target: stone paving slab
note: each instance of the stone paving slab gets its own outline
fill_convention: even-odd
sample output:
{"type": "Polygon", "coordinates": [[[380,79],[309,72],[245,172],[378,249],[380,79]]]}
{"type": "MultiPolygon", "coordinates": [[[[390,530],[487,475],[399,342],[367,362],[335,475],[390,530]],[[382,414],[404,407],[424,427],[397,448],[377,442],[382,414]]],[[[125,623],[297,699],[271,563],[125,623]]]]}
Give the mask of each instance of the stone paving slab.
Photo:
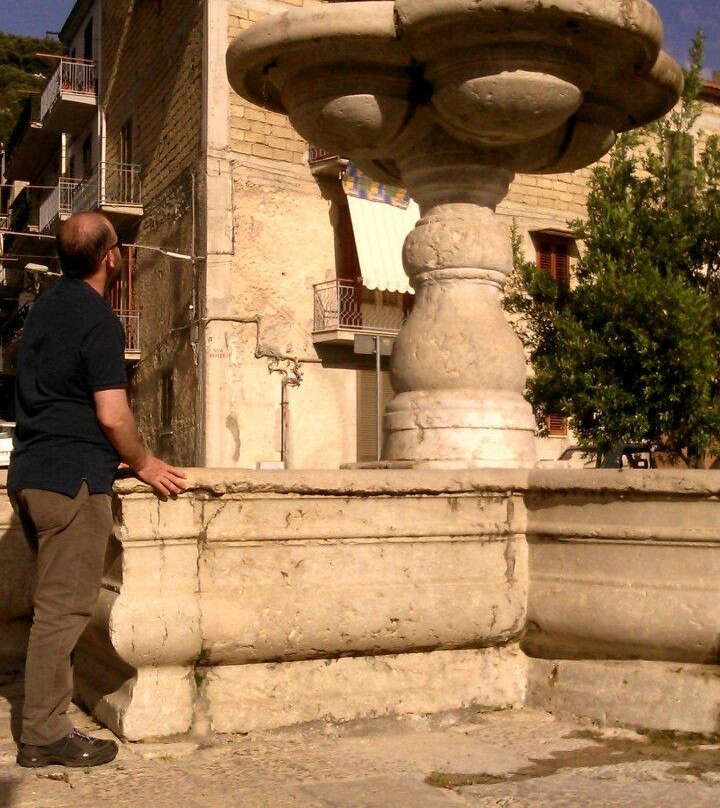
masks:
{"type": "MultiPolygon", "coordinates": [[[[558,721],[544,713],[530,710],[354,722],[339,726],[316,724],[297,729],[240,736],[217,736],[149,744],[123,744],[116,762],[92,770],[68,770],[58,767],[30,771],[16,766],[11,724],[23,694],[20,684],[0,686],[0,808],[178,808],[437,808],[656,808],[664,805],[703,808],[720,804],[720,744],[701,739],[641,735],[633,732],[558,721]]],[[[112,737],[74,707],[73,716],[80,729],[112,737]]]]}

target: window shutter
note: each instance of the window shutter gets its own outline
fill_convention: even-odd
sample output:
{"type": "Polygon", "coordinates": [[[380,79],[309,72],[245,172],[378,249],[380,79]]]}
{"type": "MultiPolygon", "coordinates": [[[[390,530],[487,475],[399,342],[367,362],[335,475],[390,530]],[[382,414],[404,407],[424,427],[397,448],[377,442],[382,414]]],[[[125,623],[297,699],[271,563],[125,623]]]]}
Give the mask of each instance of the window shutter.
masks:
{"type": "Polygon", "coordinates": [[[537,255],[537,267],[551,274],[552,276],[552,250],[550,244],[545,242],[539,245],[537,255]]]}
{"type": "MultiPolygon", "coordinates": [[[[358,462],[371,462],[377,460],[377,424],[376,401],[376,375],[375,370],[363,369],[357,371],[357,456],[358,462]]],[[[381,370],[381,399],[382,413],[394,394],[390,383],[389,372],[381,370]]]]}
{"type": "Polygon", "coordinates": [[[559,285],[569,285],[570,279],[570,267],[569,248],[571,240],[558,237],[556,238],[545,238],[536,245],[536,264],[538,268],[546,272],[559,285]]]}
{"type": "Polygon", "coordinates": [[[556,415],[551,415],[546,418],[546,423],[549,436],[567,436],[568,432],[568,419],[563,416],[554,414],[556,415]]]}
{"type": "Polygon", "coordinates": [[[570,279],[570,273],[568,249],[566,244],[557,243],[554,256],[555,262],[553,277],[557,284],[563,286],[568,286],[570,279]]]}

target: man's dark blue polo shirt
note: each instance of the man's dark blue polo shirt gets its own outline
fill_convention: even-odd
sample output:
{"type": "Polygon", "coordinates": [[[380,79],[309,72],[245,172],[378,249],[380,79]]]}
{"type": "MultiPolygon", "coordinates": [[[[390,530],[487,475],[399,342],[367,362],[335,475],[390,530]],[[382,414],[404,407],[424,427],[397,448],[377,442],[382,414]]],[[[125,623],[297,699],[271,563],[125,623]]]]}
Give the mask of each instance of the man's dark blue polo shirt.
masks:
{"type": "Polygon", "coordinates": [[[8,477],[8,491],[28,488],[52,491],[74,497],[85,480],[91,494],[110,492],[119,458],[97,422],[92,393],[99,390],[127,387],[124,355],[125,341],[123,327],[107,301],[83,280],[62,277],[50,292],[38,299],[28,316],[19,347],[16,398],[17,426],[8,477]]]}

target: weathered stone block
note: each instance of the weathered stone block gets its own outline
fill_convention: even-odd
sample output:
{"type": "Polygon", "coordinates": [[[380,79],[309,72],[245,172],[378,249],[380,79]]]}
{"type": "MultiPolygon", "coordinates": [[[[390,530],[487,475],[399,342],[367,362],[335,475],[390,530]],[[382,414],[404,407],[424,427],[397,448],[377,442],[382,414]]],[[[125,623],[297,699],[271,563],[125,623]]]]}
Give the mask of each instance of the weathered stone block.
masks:
{"type": "Polygon", "coordinates": [[[204,691],[209,701],[211,727],[218,732],[234,732],[276,728],[315,720],[346,721],[357,718],[416,713],[429,713],[462,708],[480,708],[495,709],[517,706],[523,703],[527,661],[514,644],[501,648],[361,657],[274,664],[262,664],[213,668],[209,671],[204,691]]]}

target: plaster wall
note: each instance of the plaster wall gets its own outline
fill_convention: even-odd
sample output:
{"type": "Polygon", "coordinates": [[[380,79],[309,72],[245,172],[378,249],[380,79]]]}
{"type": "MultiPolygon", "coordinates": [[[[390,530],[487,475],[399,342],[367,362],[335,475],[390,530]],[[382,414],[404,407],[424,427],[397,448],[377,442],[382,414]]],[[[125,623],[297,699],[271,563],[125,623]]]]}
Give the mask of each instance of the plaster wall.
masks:
{"type": "Polygon", "coordinates": [[[205,464],[215,466],[254,468],[260,461],[281,461],[281,405],[283,378],[299,384],[287,387],[287,467],[332,468],[355,460],[355,371],[345,363],[324,363],[312,343],[313,284],[335,275],[335,238],[330,221],[332,204],[311,176],[306,164],[306,144],[296,135],[284,117],[267,113],[245,103],[229,90],[225,69],[225,50],[231,38],[263,15],[288,7],[286,2],[231,2],[214,0],[208,8],[205,144],[208,163],[207,180],[208,226],[203,347],[205,404],[205,464]]]}
{"type": "Polygon", "coordinates": [[[206,335],[207,377],[207,464],[254,468],[258,462],[281,460],[281,389],[284,377],[298,383],[288,388],[288,467],[332,468],[355,460],[355,370],[352,363],[333,362],[317,352],[312,340],[313,284],[335,276],[335,239],[331,221],[333,204],[304,167],[244,163],[237,154],[230,152],[233,175],[234,250],[229,262],[208,271],[208,323],[206,335]],[[226,322],[224,317],[247,322],[226,322]]]}

